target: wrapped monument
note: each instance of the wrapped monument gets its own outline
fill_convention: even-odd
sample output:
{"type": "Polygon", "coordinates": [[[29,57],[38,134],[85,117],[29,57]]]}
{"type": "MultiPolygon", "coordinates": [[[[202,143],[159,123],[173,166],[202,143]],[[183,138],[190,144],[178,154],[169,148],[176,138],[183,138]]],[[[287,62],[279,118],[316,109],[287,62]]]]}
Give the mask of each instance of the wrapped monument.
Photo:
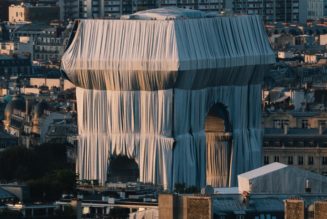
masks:
{"type": "Polygon", "coordinates": [[[270,46],[260,16],[208,16],[201,11],[173,8],[162,8],[137,13],[123,17],[119,20],[80,20],[75,35],[62,58],[62,67],[68,77],[76,86],[79,134],[77,171],[81,179],[98,179],[102,184],[111,178],[107,176],[112,160],[123,155],[135,161],[139,169],[139,181],[159,184],[171,190],[176,182],[188,185],[203,186],[207,184],[217,187],[231,186],[237,184],[237,174],[259,167],[261,163],[261,143],[262,139],[261,120],[261,81],[268,65],[274,63],[275,58],[270,46]]]}

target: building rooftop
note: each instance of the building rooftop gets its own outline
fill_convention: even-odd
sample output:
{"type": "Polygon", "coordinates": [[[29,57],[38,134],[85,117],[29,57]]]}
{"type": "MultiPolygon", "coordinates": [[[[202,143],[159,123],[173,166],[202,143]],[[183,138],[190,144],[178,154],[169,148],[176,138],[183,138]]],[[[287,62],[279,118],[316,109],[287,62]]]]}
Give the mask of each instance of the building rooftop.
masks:
{"type": "Polygon", "coordinates": [[[237,199],[230,197],[228,198],[224,198],[214,199],[213,204],[214,211],[217,212],[223,211],[226,212],[230,211],[231,212],[237,211],[241,211],[245,209],[245,206],[237,199]]]}
{"type": "MultiPolygon", "coordinates": [[[[319,133],[319,129],[317,128],[288,128],[287,134],[288,136],[294,135],[309,136],[316,135],[320,135],[319,133]]],[[[286,135],[286,134],[284,134],[284,129],[280,128],[265,128],[264,130],[264,134],[266,135],[286,135]]],[[[322,135],[323,135],[327,134],[327,130],[323,130],[322,135]]]]}
{"type": "Polygon", "coordinates": [[[195,18],[202,18],[207,17],[206,13],[201,11],[189,9],[184,9],[176,7],[163,7],[165,8],[160,8],[142,11],[129,15],[122,16],[121,19],[143,20],[172,20],[176,19],[195,18]]]}
{"type": "Polygon", "coordinates": [[[213,209],[214,213],[218,215],[222,215],[230,213],[242,212],[284,212],[284,200],[290,200],[295,197],[299,198],[304,201],[306,207],[312,204],[317,201],[326,200],[327,197],[326,194],[322,195],[312,194],[303,194],[305,195],[293,194],[288,195],[280,194],[268,195],[256,194],[252,194],[250,198],[247,203],[243,202],[243,199],[242,195],[234,196],[229,195],[215,196],[213,199],[213,209]]]}
{"type": "Polygon", "coordinates": [[[0,131],[0,139],[14,139],[17,138],[1,130],[0,131]]]}
{"type": "Polygon", "coordinates": [[[327,177],[322,175],[293,166],[287,165],[280,163],[275,162],[270,164],[269,164],[251,171],[238,175],[238,180],[239,190],[241,193],[246,192],[253,194],[297,194],[301,195],[307,193],[306,188],[311,188],[310,193],[319,195],[326,194],[327,188],[327,177]]]}
{"type": "Polygon", "coordinates": [[[34,22],[30,24],[28,24],[22,25],[22,26],[18,28],[15,32],[24,31],[42,31],[46,29],[51,28],[51,26],[47,24],[35,22],[34,22]]]}
{"type": "Polygon", "coordinates": [[[239,194],[239,192],[238,187],[229,187],[225,188],[214,188],[214,194],[239,194]]]}
{"type": "Polygon", "coordinates": [[[278,198],[270,197],[272,198],[268,198],[262,197],[264,198],[259,198],[255,200],[254,204],[255,208],[256,209],[261,212],[272,212],[270,211],[279,212],[283,212],[284,210],[284,204],[282,199],[278,198]]]}
{"type": "Polygon", "coordinates": [[[238,175],[238,177],[247,178],[245,179],[250,179],[257,178],[257,177],[265,175],[270,173],[287,167],[287,165],[281,163],[275,162],[268,165],[266,165],[248,172],[238,175]]]}
{"type": "Polygon", "coordinates": [[[16,196],[3,189],[0,187],[0,200],[3,199],[15,199],[16,197],[16,196]]]}
{"type": "Polygon", "coordinates": [[[0,60],[12,60],[16,58],[23,59],[28,59],[29,61],[29,57],[24,56],[20,55],[14,55],[16,56],[10,55],[0,54],[0,60]]]}

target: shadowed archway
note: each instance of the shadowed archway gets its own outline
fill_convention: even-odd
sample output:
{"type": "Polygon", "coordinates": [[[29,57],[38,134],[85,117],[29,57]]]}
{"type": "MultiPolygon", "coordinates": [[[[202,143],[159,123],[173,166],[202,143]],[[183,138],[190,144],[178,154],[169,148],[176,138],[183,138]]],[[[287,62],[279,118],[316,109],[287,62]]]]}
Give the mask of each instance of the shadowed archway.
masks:
{"type": "Polygon", "coordinates": [[[121,182],[125,183],[130,182],[137,182],[139,177],[139,167],[135,160],[127,157],[128,156],[116,156],[111,159],[110,158],[110,162],[108,170],[108,176],[107,181],[112,183],[121,182]]]}
{"type": "Polygon", "coordinates": [[[205,121],[206,143],[206,184],[215,187],[227,187],[229,184],[230,161],[231,151],[231,142],[232,138],[231,131],[232,130],[231,125],[229,118],[229,114],[226,106],[220,103],[217,103],[211,107],[208,113],[205,121]]]}

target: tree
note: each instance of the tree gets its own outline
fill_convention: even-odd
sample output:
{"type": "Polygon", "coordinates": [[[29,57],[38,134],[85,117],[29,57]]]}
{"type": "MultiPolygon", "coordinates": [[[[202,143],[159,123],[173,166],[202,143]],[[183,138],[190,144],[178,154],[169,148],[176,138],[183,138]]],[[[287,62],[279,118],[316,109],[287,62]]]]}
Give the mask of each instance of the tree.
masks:
{"type": "Polygon", "coordinates": [[[52,201],[60,198],[62,193],[75,193],[75,179],[76,179],[74,167],[72,164],[67,162],[66,153],[66,145],[60,144],[44,144],[31,149],[27,149],[23,147],[17,147],[8,149],[0,153],[0,181],[13,181],[26,182],[30,189],[31,197],[36,201],[52,201]]]}

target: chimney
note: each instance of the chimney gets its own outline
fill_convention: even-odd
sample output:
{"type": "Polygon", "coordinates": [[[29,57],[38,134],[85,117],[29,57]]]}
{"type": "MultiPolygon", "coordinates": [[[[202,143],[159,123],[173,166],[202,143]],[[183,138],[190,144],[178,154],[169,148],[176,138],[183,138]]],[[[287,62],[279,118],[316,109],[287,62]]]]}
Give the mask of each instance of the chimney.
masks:
{"type": "Polygon", "coordinates": [[[322,124],[319,124],[319,135],[322,135],[323,133],[323,129],[322,124]]]}
{"type": "Polygon", "coordinates": [[[286,124],[282,127],[284,127],[284,135],[287,135],[288,133],[288,125],[286,124]]]}
{"type": "Polygon", "coordinates": [[[305,192],[307,193],[311,193],[311,190],[310,183],[309,179],[306,179],[305,188],[305,192]]]}
{"type": "Polygon", "coordinates": [[[29,101],[27,97],[25,103],[26,101],[25,106],[26,110],[25,114],[26,112],[26,117],[28,117],[29,105],[29,101]]]}

